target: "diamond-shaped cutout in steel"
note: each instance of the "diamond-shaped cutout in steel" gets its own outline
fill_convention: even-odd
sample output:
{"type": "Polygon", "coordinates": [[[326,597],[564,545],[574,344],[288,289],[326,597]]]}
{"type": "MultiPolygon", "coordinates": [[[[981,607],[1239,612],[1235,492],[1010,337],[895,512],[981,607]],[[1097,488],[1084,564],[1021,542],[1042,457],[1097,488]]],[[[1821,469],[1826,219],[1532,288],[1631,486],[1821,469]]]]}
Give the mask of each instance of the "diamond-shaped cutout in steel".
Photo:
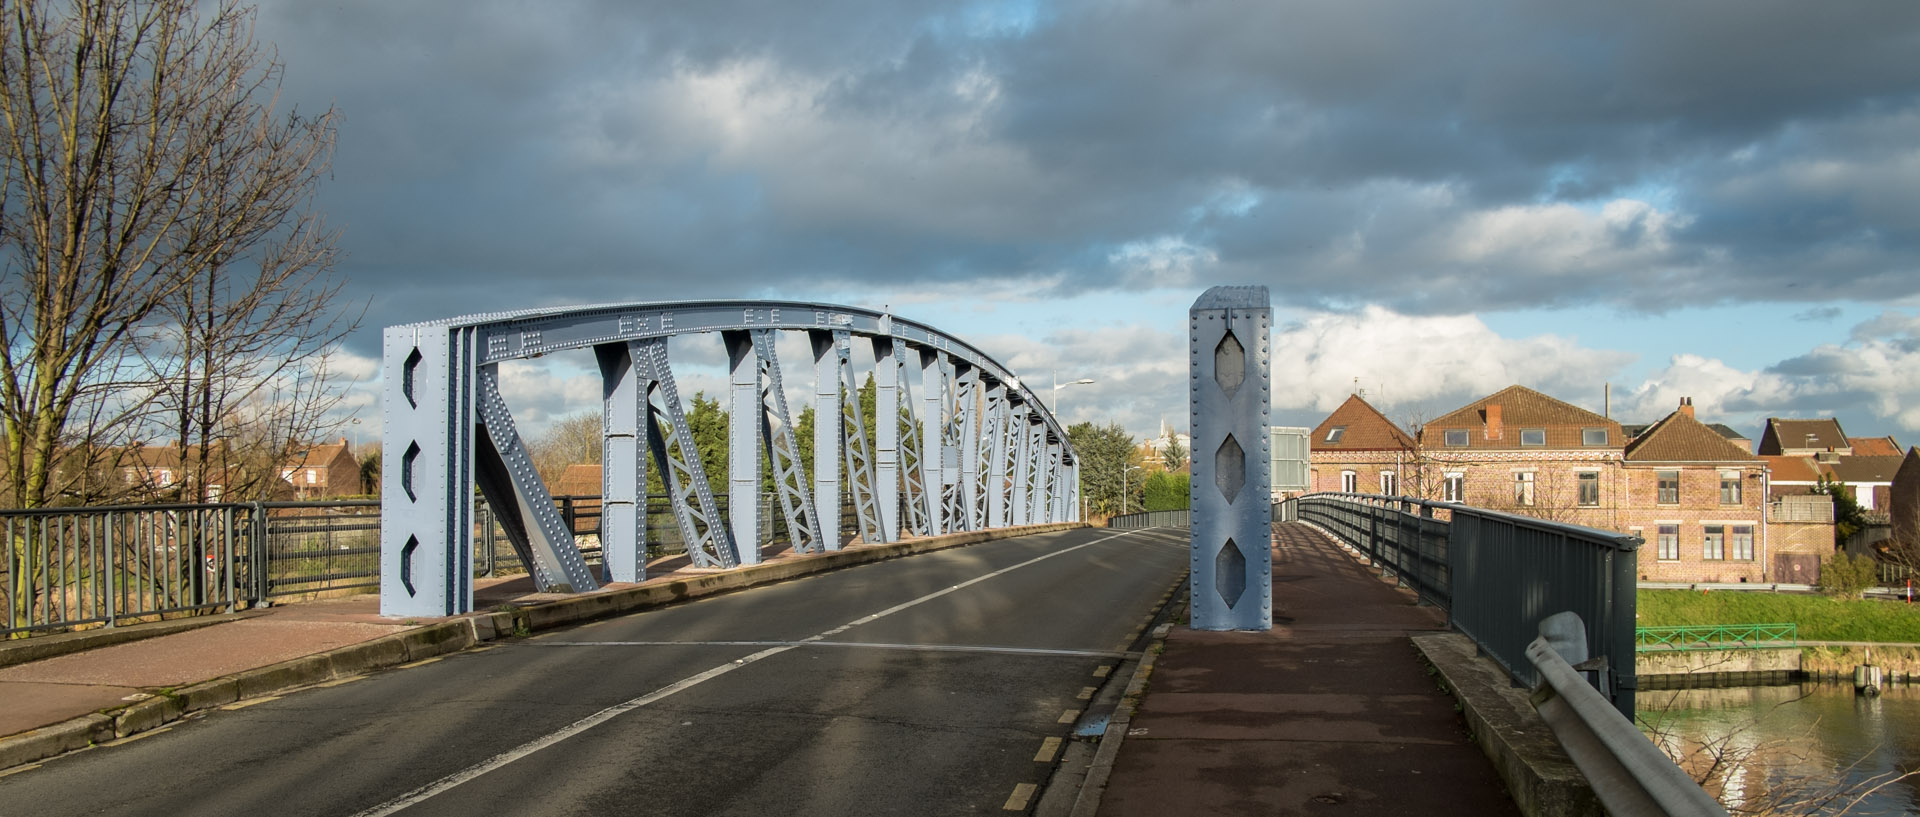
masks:
{"type": "Polygon", "coordinates": [[[1227,397],[1231,399],[1246,378],[1245,352],[1243,347],[1229,330],[1215,349],[1215,378],[1227,397]]]}
{"type": "Polygon", "coordinates": [[[1229,434],[1216,453],[1215,470],[1215,483],[1229,504],[1233,503],[1240,489],[1245,485],[1245,454],[1242,446],[1229,434]]]}
{"type": "Polygon", "coordinates": [[[1244,594],[1246,587],[1246,558],[1233,539],[1229,538],[1216,556],[1214,580],[1216,590],[1229,609],[1233,608],[1244,594]]]}

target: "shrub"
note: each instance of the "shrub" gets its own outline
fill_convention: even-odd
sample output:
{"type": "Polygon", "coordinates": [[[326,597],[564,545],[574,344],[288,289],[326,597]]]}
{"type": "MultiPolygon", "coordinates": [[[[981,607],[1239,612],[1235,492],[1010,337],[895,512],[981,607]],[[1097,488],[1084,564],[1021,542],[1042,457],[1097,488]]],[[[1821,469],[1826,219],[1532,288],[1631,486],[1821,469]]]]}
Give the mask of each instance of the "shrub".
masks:
{"type": "Polygon", "coordinates": [[[1832,596],[1844,598],[1859,598],[1864,590],[1873,586],[1876,579],[1876,565],[1874,559],[1863,556],[1853,556],[1843,552],[1836,552],[1833,556],[1823,561],[1819,587],[1822,592],[1832,596]]]}

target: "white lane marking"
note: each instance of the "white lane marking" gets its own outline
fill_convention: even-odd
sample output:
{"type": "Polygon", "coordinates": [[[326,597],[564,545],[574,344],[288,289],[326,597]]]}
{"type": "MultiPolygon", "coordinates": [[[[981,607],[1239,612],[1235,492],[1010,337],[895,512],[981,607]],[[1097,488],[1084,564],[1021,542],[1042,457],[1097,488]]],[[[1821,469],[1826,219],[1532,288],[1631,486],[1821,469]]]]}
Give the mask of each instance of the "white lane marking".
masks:
{"type": "Polygon", "coordinates": [[[933,652],[976,652],[1000,654],[1078,657],[1127,657],[1131,653],[1090,650],[1010,647],[983,645],[938,645],[835,641],[583,641],[579,642],[550,642],[538,646],[545,647],[593,646],[622,646],[645,647],[680,646],[765,647],[777,646],[840,647],[933,652]]]}
{"type": "Polygon", "coordinates": [[[588,730],[625,713],[652,703],[768,657],[797,648],[801,643],[822,642],[849,629],[908,609],[1002,574],[1131,533],[1127,531],[1113,534],[1078,545],[1051,552],[894,606],[808,638],[789,646],[775,646],[688,677],[655,691],[592,714],[556,731],[356,814],[352,817],[387,817],[588,730]]]}

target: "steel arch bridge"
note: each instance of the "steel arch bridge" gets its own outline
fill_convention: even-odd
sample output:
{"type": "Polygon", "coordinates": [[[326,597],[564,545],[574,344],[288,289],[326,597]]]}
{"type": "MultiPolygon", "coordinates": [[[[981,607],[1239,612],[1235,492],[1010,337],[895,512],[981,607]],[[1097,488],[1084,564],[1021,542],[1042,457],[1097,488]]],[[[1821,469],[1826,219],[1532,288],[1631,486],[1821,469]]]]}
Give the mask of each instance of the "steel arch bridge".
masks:
{"type": "Polygon", "coordinates": [[[646,457],[655,461],[690,558],[696,566],[725,568],[758,563],[763,450],[772,470],[773,498],[797,553],[840,549],[842,482],[851,498],[861,541],[874,543],[942,533],[1079,519],[1078,463],[1062,426],[1012,372],[975,347],[921,323],[857,307],[775,300],[628,303],[490,313],[385,328],[384,345],[381,611],[388,616],[442,616],[471,611],[475,488],[485,497],[541,591],[575,593],[645,578],[646,457]],[[500,392],[499,363],[590,347],[603,383],[602,573],[588,567],[529,455],[500,392]],[[718,332],[730,360],[728,514],[723,521],[681,405],[668,352],[669,337],[718,332]],[[812,484],[801,462],[775,347],[779,332],[804,332],[811,347],[816,387],[812,484]],[[856,340],[869,349],[876,388],[874,439],[868,439],[857,393],[865,355],[855,355],[856,340]],[[918,366],[922,393],[916,397],[904,368],[918,366]]]}

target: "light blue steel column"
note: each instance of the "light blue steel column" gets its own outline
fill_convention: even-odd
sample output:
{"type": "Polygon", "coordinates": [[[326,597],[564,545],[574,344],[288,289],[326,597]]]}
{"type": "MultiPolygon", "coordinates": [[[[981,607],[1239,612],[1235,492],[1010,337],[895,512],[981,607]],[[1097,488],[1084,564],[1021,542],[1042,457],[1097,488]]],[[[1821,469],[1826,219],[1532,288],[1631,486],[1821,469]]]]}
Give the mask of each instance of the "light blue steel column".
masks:
{"type": "Polygon", "coordinates": [[[1010,422],[1007,401],[1008,390],[1005,383],[994,381],[988,385],[985,413],[984,441],[987,447],[986,459],[982,466],[984,474],[983,489],[986,495],[987,509],[985,525],[991,529],[1007,526],[1007,464],[1010,449],[1007,432],[1010,422]]]}
{"type": "Polygon", "coordinates": [[[890,337],[875,337],[872,341],[875,364],[875,496],[882,529],[882,541],[896,541],[900,536],[900,496],[899,447],[900,417],[898,394],[899,365],[893,350],[896,341],[890,337]]]}
{"type": "Polygon", "coordinates": [[[1265,630],[1271,628],[1272,610],[1271,515],[1269,447],[1271,306],[1264,286],[1212,287],[1190,309],[1190,396],[1192,440],[1190,597],[1192,627],[1201,630],[1265,630]]]}
{"type": "Polygon", "coordinates": [[[729,428],[729,522],[740,566],[758,564],[760,560],[759,494],[761,479],[761,408],[758,365],[750,332],[730,331],[722,333],[731,365],[729,428]]]}
{"type": "Polygon", "coordinates": [[[1032,437],[1029,410],[1023,403],[1014,407],[1008,431],[1008,440],[1015,447],[1010,457],[1013,467],[1010,477],[1011,483],[1008,524],[1014,526],[1030,524],[1028,490],[1030,483],[1032,448],[1032,437]]]}
{"type": "Polygon", "coordinates": [[[603,381],[603,496],[601,510],[601,539],[605,577],[609,582],[636,582],[644,580],[646,478],[640,440],[645,417],[633,361],[625,343],[595,345],[594,350],[603,381]]]}
{"type": "Polygon", "coordinates": [[[833,333],[825,331],[808,331],[815,362],[815,410],[813,483],[819,530],[826,551],[840,550],[844,543],[841,533],[840,473],[843,439],[841,396],[841,374],[833,333]]]}
{"type": "Polygon", "coordinates": [[[942,475],[945,402],[946,389],[951,385],[946,382],[939,351],[923,347],[919,352],[921,373],[920,462],[921,471],[922,499],[926,507],[929,535],[939,535],[951,531],[952,520],[945,518],[942,475]]]}
{"type": "Polygon", "coordinates": [[[409,325],[386,328],[383,334],[383,450],[389,451],[387,476],[382,480],[380,611],[382,616],[448,616],[472,611],[471,575],[473,486],[472,455],[474,431],[472,329],[409,325]]]}

